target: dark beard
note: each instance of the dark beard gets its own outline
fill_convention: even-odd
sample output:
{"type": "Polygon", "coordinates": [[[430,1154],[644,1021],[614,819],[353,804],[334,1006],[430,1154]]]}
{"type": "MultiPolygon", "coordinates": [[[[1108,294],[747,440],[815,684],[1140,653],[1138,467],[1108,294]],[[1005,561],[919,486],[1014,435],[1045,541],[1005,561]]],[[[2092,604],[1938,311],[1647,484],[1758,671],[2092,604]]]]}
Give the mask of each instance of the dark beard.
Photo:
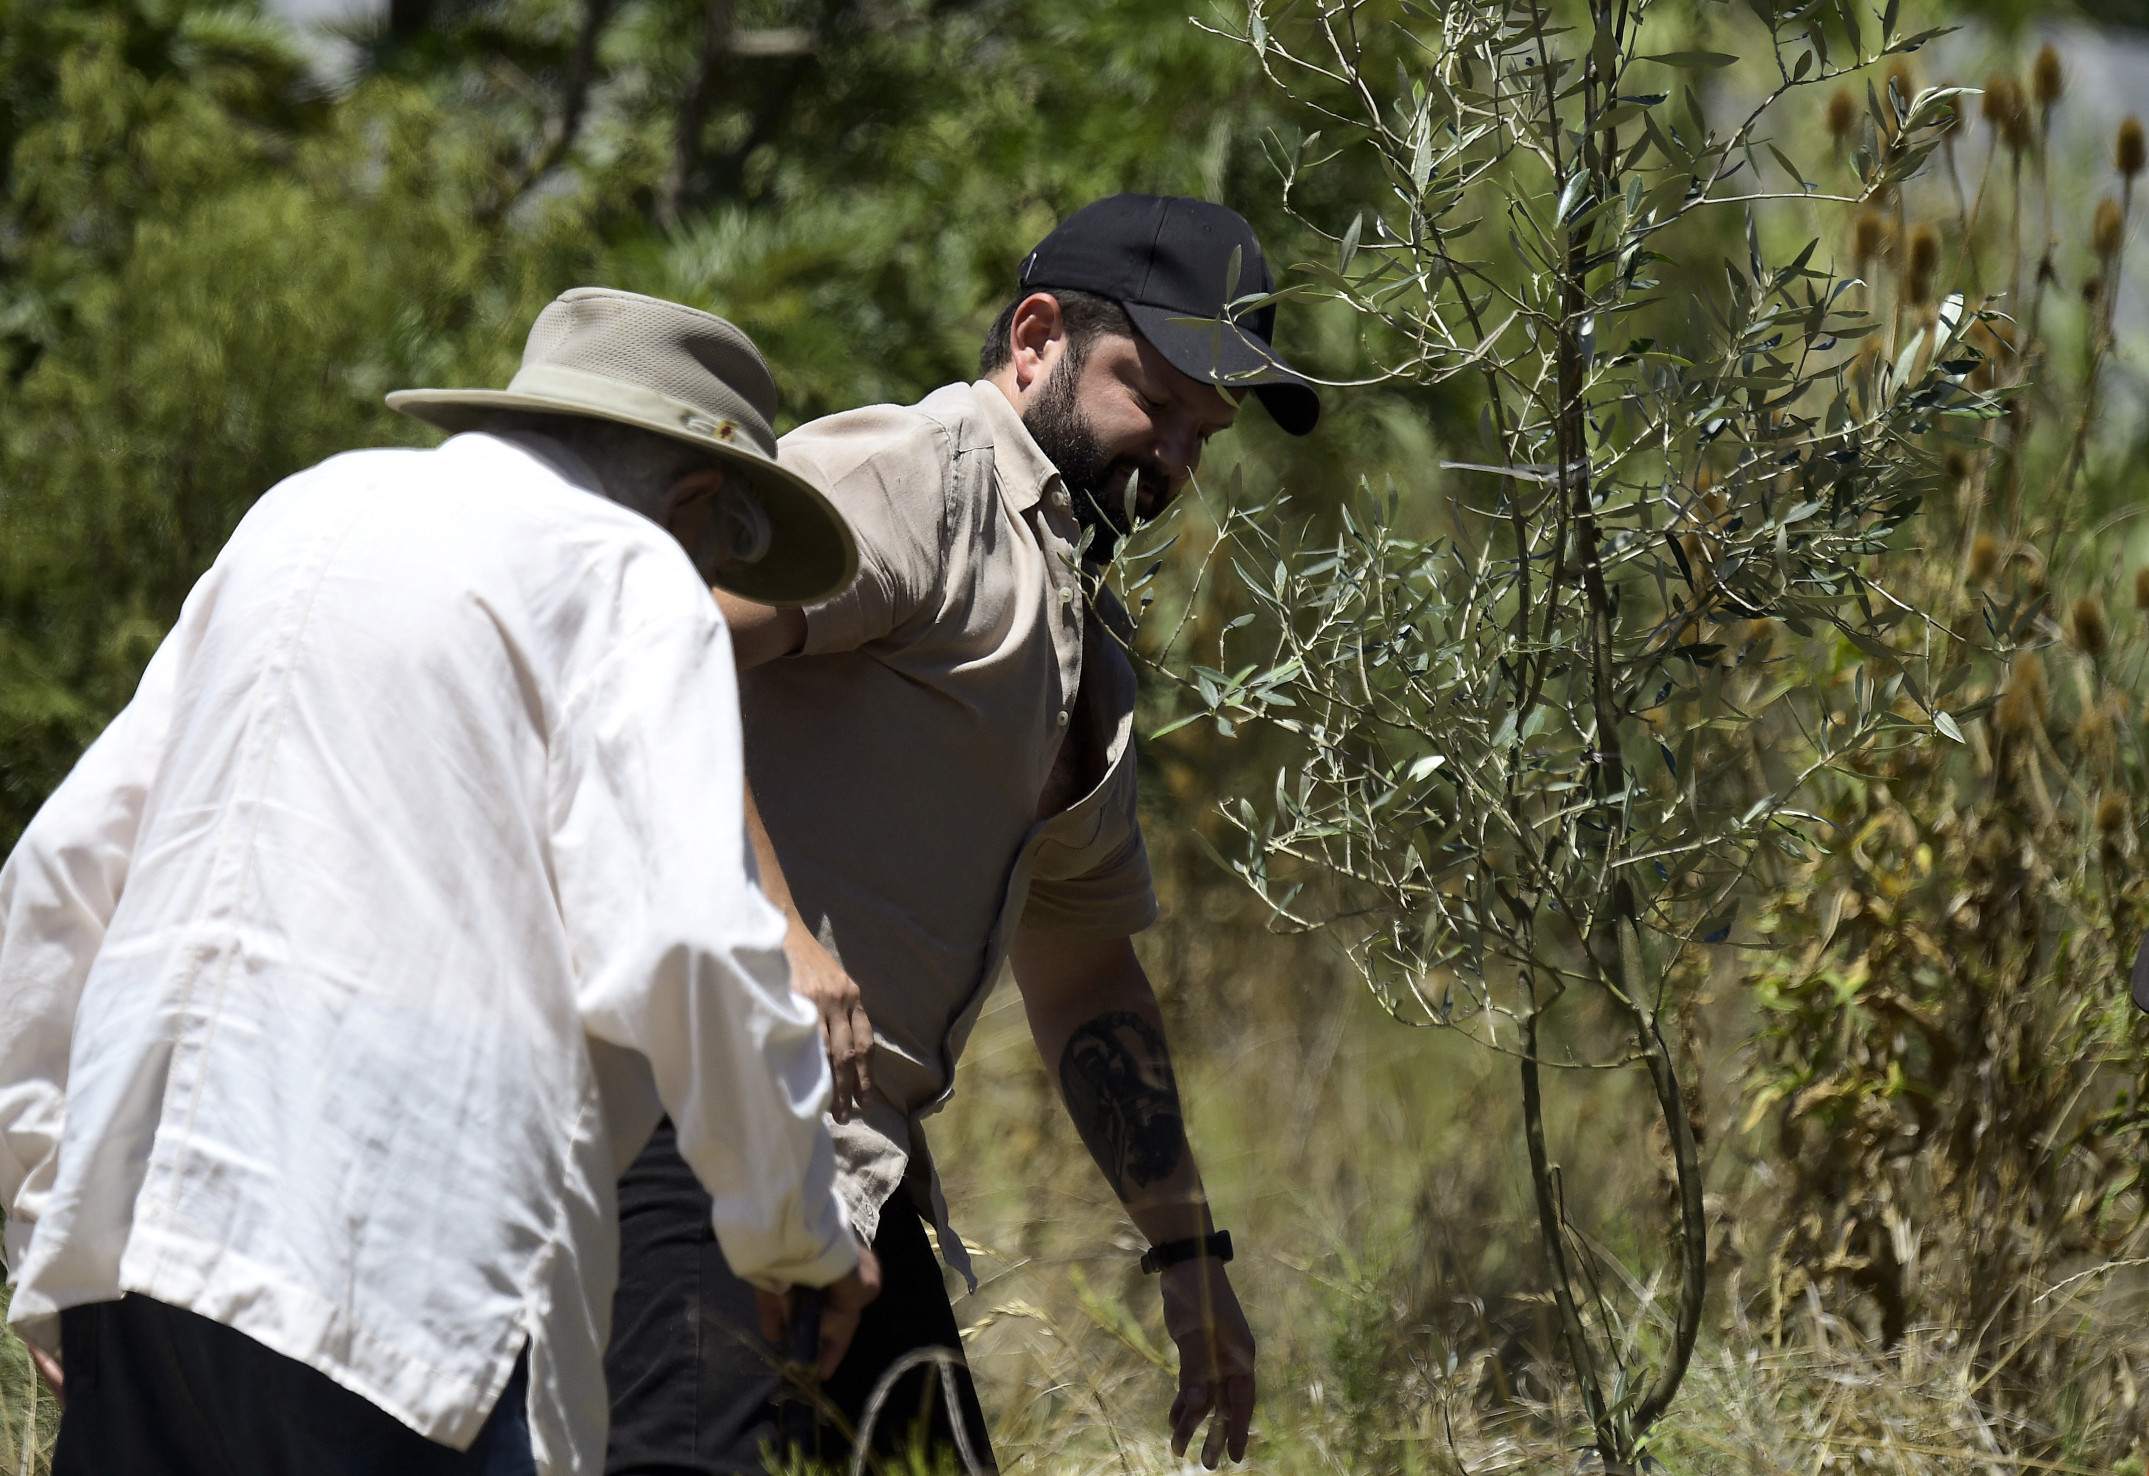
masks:
{"type": "Polygon", "coordinates": [[[1085,562],[1102,565],[1111,559],[1118,543],[1135,525],[1156,516],[1169,498],[1163,469],[1145,459],[1110,456],[1077,404],[1075,385],[1081,366],[1081,355],[1063,357],[1023,417],[1023,424],[1068,485],[1076,520],[1091,536],[1083,555],[1085,562]],[[1138,479],[1131,520],[1128,507],[1129,482],[1138,479]]]}

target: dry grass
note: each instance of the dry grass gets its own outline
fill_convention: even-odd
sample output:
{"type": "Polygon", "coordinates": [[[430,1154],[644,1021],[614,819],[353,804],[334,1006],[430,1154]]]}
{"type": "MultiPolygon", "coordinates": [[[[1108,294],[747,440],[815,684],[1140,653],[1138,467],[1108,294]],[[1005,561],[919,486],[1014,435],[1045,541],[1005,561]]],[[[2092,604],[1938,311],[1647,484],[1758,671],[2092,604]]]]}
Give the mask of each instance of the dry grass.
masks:
{"type": "MultiPolygon", "coordinates": [[[[1537,1286],[1526,1175],[1504,1057],[1390,1022],[1308,953],[1267,938],[1268,977],[1301,980],[1298,991],[1261,993],[1240,969],[1183,967],[1202,951],[1165,937],[1161,979],[1212,1201],[1244,1250],[1234,1277],[1263,1344],[1263,1393],[1250,1469],[1278,1473],[1494,1473],[1575,1471],[1583,1425],[1560,1380],[1537,1286]]],[[[2008,1411],[1965,1330],[1922,1327],[1888,1350],[1811,1303],[1790,1320],[1779,1345],[1740,1305],[1764,1306],[1763,1288],[1736,1270],[1741,1213],[1761,1209],[1768,1186],[1750,1172],[1758,1145],[1735,1134],[1740,1019],[1730,1013],[1716,1023],[1710,1199],[1719,1288],[1701,1355],[1653,1451],[1667,1472],[2105,1473],[2142,1471],[2140,1398],[2127,1355],[2149,1345],[2149,1283],[2138,1265],[2098,1270],[2061,1289],[2024,1287],[2039,1335],[2069,1328],[2050,1398],[2008,1411]]],[[[1179,1472],[1162,1437],[1173,1380],[1154,1290],[1130,1269],[1135,1241],[1055,1106],[1011,995],[990,1005],[964,1067],[963,1095],[933,1128],[959,1226],[985,1254],[980,1292],[957,1302],[1002,1457],[1011,1473],[1179,1472]]],[[[1638,1082],[1579,1072],[1559,1078],[1553,1130],[1577,1222],[1592,1227],[1612,1318],[1629,1318],[1625,1345],[1646,1347],[1657,1334],[1661,1227],[1657,1153],[1639,1133],[1638,1082]]]]}
{"type": "MultiPolygon", "coordinates": [[[[57,1406],[35,1378],[24,1346],[11,1335],[0,1333],[0,1476],[30,1476],[45,1469],[57,1427],[57,1406]]],[[[0,1288],[0,1315],[4,1315],[6,1288],[0,1288]]]]}
{"type": "MultiPolygon", "coordinates": [[[[1211,1197],[1242,1249],[1234,1276],[1262,1343],[1262,1395],[1249,1471],[1334,1476],[1495,1476],[1576,1471],[1582,1424],[1551,1357],[1507,1060],[1454,1037],[1396,1026],[1308,946],[1261,935],[1224,893],[1184,885],[1195,873],[1167,865],[1172,921],[1143,947],[1159,977],[1211,1197]]],[[[2020,1288],[2043,1329],[2068,1328],[2067,1366],[2042,1405],[2005,1410],[1961,1331],[1925,1328],[1886,1351],[1809,1302],[1788,1321],[1781,1346],[1742,1310],[1766,1301],[1738,1229],[1768,1187],[1753,1174],[1760,1146],[1732,1131],[1744,1105],[1734,1084],[1745,1021],[1728,1013],[1705,1030],[1712,1147],[1709,1182],[1719,1290],[1702,1353],[1653,1450],[1664,1471],[1681,1475],[1871,1472],[1902,1476],[2010,1476],[2022,1472],[2146,1475],[2130,1358],[2149,1346],[2149,1278],[2140,1264],[2088,1269],[2068,1286],[2020,1288]]],[[[957,1306],[1009,1476],[1142,1476],[1190,1469],[1169,1455],[1163,1418],[1175,1383],[1153,1285],[1133,1270],[1135,1239],[1054,1099],[1011,991],[991,1001],[966,1057],[958,1101],[932,1124],[957,1221],[978,1251],[983,1285],[957,1306]]],[[[1552,1132],[1576,1222],[1587,1227],[1629,1348],[1656,1337],[1661,1228],[1657,1151],[1637,1132],[1639,1083],[1600,1073],[1564,1073],[1554,1078],[1552,1132]]],[[[18,1344],[0,1338],[0,1476],[41,1470],[22,1450],[30,1375],[18,1344]]],[[[51,1404],[39,1400],[37,1446],[49,1449],[51,1404]]]]}

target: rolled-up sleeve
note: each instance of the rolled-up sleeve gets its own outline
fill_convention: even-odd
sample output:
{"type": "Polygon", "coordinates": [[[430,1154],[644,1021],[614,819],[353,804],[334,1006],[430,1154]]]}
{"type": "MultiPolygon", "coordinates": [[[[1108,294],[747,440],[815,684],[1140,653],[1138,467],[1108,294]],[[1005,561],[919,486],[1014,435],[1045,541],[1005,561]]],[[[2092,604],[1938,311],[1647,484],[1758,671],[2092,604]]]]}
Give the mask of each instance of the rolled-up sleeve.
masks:
{"type": "Polygon", "coordinates": [[[180,657],[170,640],[151,662],[134,698],[93,744],[35,816],[0,873],[0,1206],[6,1210],[5,1263],[19,1268],[52,1178],[65,1115],[65,1096],[78,1002],[116,910],[131,865],[146,798],[169,723],[172,672],[180,657]]]}
{"type": "Polygon", "coordinates": [[[1101,818],[1097,832],[1085,845],[1074,847],[1047,840],[1040,846],[1037,866],[1020,925],[1101,937],[1127,936],[1142,931],[1158,920],[1159,912],[1150,865],[1134,809],[1134,785],[1129,774],[1101,818]]]}
{"type": "Polygon", "coordinates": [[[644,604],[660,613],[637,623],[564,702],[554,746],[554,848],[561,908],[576,956],[578,1003],[587,1033],[646,1056],[684,1158],[713,1197],[713,1226],[727,1260],[743,1278],[764,1286],[829,1284],[856,1266],[857,1249],[835,1190],[834,1148],[821,1119],[831,1084],[812,1011],[792,993],[781,948],[785,924],[753,879],[743,823],[743,777],[734,670],[727,630],[683,562],[638,576],[655,584],[644,604]]]}

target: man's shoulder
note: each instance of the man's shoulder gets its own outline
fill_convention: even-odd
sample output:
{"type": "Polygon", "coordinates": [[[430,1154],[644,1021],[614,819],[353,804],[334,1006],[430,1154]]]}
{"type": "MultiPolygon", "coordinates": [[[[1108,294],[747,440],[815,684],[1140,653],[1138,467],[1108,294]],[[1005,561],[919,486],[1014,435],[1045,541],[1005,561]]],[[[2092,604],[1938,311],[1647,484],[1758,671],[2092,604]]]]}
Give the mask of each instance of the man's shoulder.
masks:
{"type": "Polygon", "coordinates": [[[670,534],[651,519],[603,495],[591,469],[543,438],[467,432],[426,450],[393,449],[349,452],[321,464],[315,472],[398,500],[398,515],[416,519],[409,559],[442,565],[471,587],[491,583],[543,592],[548,600],[618,600],[629,586],[643,598],[706,603],[706,589],[693,574],[691,562],[670,534]]]}
{"type": "Polygon", "coordinates": [[[945,473],[970,456],[991,451],[991,429],[978,408],[972,385],[957,383],[941,387],[912,405],[880,404],[838,412],[801,425],[779,441],[779,456],[831,480],[842,480],[870,464],[883,473],[891,463],[945,473]]]}
{"type": "Polygon", "coordinates": [[[254,556],[263,544],[279,547],[291,539],[312,536],[323,525],[348,518],[353,509],[376,507],[384,498],[409,496],[433,485],[430,473],[437,450],[412,447],[375,447],[343,451],[289,473],[257,496],[235,528],[219,561],[254,556]]]}
{"type": "Polygon", "coordinates": [[[339,452],[294,471],[270,487],[264,497],[293,488],[397,482],[426,477],[437,461],[440,447],[359,447],[339,452]]]}
{"type": "MultiPolygon", "coordinates": [[[[446,495],[451,501],[482,500],[486,494],[527,498],[531,492],[582,492],[581,480],[567,466],[533,449],[530,440],[469,430],[431,447],[371,447],[343,451],[294,473],[271,489],[373,488],[385,493],[427,497],[446,495]]],[[[577,498],[568,505],[601,517],[597,509],[613,506],[600,497],[577,498]]]]}
{"type": "Polygon", "coordinates": [[[413,470],[412,476],[451,489],[471,503],[471,513],[481,521],[506,520],[540,536],[586,533],[635,553],[676,549],[673,539],[655,521],[604,494],[595,469],[553,438],[530,434],[500,434],[478,431],[459,434],[433,450],[432,460],[413,470]]]}

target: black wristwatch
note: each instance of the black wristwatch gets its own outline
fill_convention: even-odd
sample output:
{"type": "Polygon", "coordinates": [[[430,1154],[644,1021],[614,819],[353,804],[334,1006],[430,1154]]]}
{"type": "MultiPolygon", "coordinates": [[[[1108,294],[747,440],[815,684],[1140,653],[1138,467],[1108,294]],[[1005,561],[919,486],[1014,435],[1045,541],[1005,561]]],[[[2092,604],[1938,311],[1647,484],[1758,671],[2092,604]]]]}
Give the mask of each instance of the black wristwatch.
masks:
{"type": "Polygon", "coordinates": [[[1185,1261],[1206,1257],[1227,1263],[1234,1258],[1230,1233],[1223,1229],[1206,1235],[1165,1242],[1152,1246],[1142,1254],[1139,1265],[1144,1274],[1154,1274],[1185,1261]]]}

